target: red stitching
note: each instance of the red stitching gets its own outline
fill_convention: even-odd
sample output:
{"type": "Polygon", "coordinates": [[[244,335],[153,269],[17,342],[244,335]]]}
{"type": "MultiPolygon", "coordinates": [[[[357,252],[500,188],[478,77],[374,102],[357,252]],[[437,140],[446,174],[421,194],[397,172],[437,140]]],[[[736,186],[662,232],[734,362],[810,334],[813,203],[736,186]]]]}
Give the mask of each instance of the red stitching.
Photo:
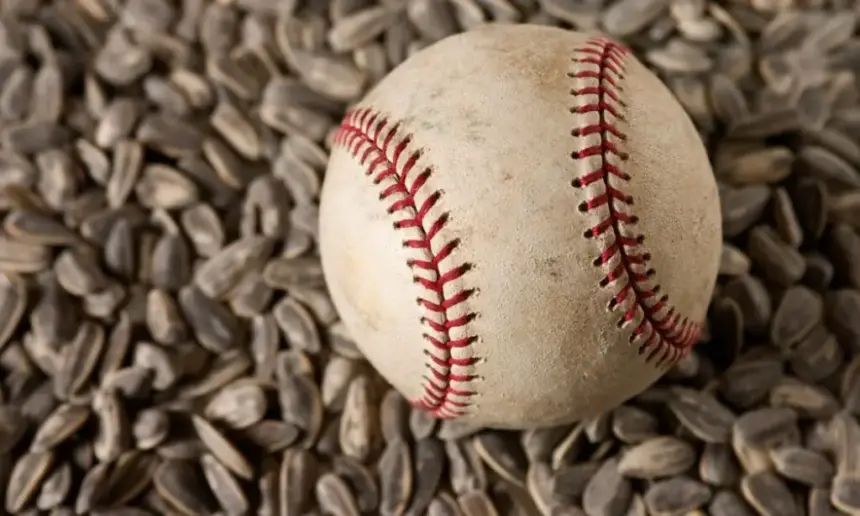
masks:
{"type": "Polygon", "coordinates": [[[575,114],[597,113],[599,122],[572,129],[571,134],[586,146],[570,155],[575,160],[600,157],[600,165],[572,181],[572,186],[581,189],[588,188],[589,198],[580,204],[580,211],[596,217],[597,221],[585,234],[586,239],[612,233],[611,242],[603,247],[593,264],[607,271],[599,286],[606,288],[613,284],[618,289],[608,304],[609,311],[622,310],[618,323],[619,328],[630,322],[636,323],[630,341],[640,343],[638,350],[647,362],[656,361],[658,365],[670,365],[686,355],[699,338],[701,327],[677,313],[674,307],[669,306],[667,295],[660,295],[660,285],[648,285],[657,272],[648,266],[651,256],[643,250],[644,235],[631,236],[639,219],[627,210],[635,201],[624,189],[631,176],[621,169],[628,156],[619,146],[628,138],[620,126],[625,120],[621,110],[626,106],[620,99],[622,89],[619,85],[625,74],[625,59],[630,50],[612,41],[601,38],[594,38],[575,51],[574,70],[567,75],[579,83],[570,91],[578,103],[569,110],[575,114]],[[599,134],[599,141],[593,141],[587,137],[599,134]]]}
{"type": "Polygon", "coordinates": [[[595,265],[608,269],[600,283],[602,287],[622,283],[608,305],[609,310],[623,309],[618,325],[639,320],[631,335],[631,343],[640,338],[639,353],[646,355],[646,361],[656,360],[659,365],[672,364],[685,355],[698,339],[701,328],[675,312],[675,307],[668,307],[668,296],[657,297],[661,287],[647,285],[656,272],[647,268],[651,256],[641,250],[644,236],[631,237],[626,235],[638,221],[637,217],[619,209],[633,204],[633,198],[623,191],[623,184],[630,180],[630,176],[609,160],[624,162],[628,157],[613,140],[624,141],[627,135],[617,125],[625,120],[620,111],[624,104],[620,99],[618,81],[624,78],[624,57],[630,52],[616,43],[603,39],[591,39],[584,48],[577,49],[576,54],[587,56],[573,58],[577,67],[586,67],[568,74],[571,78],[595,82],[570,91],[575,98],[589,97],[570,111],[574,113],[598,113],[600,122],[573,129],[571,133],[574,137],[584,138],[590,135],[600,135],[600,141],[573,153],[572,158],[577,159],[599,156],[601,160],[600,166],[571,182],[575,188],[584,188],[596,183],[603,186],[603,193],[590,193],[591,197],[580,205],[580,210],[589,213],[600,212],[598,222],[587,231],[585,236],[590,239],[613,231],[613,238],[594,261],[595,265]],[[611,265],[617,255],[619,263],[611,265]]]}
{"type": "Polygon", "coordinates": [[[449,220],[449,214],[429,215],[443,195],[441,191],[422,192],[433,171],[428,167],[418,166],[422,150],[409,151],[413,136],[405,135],[394,143],[401,130],[399,123],[392,125],[381,115],[369,109],[357,109],[347,113],[334,138],[335,145],[348,150],[365,168],[365,174],[372,177],[373,184],[383,186],[378,199],[387,203],[387,213],[400,216],[392,223],[395,229],[412,229],[414,237],[403,240],[403,246],[418,256],[406,261],[414,275],[413,280],[423,294],[416,300],[423,312],[420,322],[428,330],[421,336],[428,344],[424,351],[427,374],[423,376],[423,395],[411,404],[443,419],[454,418],[465,414],[476,393],[460,384],[477,380],[472,370],[478,359],[474,357],[453,357],[452,350],[464,350],[477,340],[476,336],[452,338],[450,330],[463,327],[476,316],[471,312],[455,316],[450,311],[467,301],[475,291],[453,285],[472,268],[468,263],[443,268],[442,263],[459,245],[459,240],[455,239],[440,243],[436,238],[449,220]],[[387,185],[381,185],[386,180],[391,182],[387,185]]]}

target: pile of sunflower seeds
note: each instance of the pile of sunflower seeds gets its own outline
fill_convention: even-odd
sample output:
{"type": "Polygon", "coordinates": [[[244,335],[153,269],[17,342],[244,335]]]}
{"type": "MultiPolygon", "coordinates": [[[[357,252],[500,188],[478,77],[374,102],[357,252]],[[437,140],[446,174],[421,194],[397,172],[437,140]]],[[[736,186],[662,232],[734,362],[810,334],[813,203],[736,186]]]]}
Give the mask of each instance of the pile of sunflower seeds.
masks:
{"type": "Polygon", "coordinates": [[[859,7],[852,0],[4,0],[0,5],[0,511],[10,514],[97,515],[197,514],[444,516],[828,516],[860,513],[860,91],[859,7]],[[708,147],[720,186],[725,243],[705,341],[650,390],[592,421],[519,433],[494,431],[429,419],[381,381],[353,344],[328,298],[316,249],[318,202],[331,136],[344,111],[396,65],[436,40],[488,23],[534,23],[605,32],[624,42],[667,83],[694,120],[708,147]]]}

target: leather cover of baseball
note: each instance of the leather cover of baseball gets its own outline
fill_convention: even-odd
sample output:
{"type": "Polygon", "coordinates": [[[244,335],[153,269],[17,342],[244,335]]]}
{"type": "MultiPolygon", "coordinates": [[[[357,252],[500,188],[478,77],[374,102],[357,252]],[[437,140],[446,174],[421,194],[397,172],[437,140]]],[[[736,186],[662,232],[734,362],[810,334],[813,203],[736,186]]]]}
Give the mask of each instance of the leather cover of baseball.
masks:
{"type": "Polygon", "coordinates": [[[609,409],[646,389],[697,342],[716,279],[721,241],[721,222],[717,188],[705,150],[694,125],[667,88],[622,45],[599,36],[534,25],[494,25],[449,37],[413,55],[393,71],[349,111],[334,137],[320,207],[320,253],[331,296],[347,329],[372,365],[409,400],[440,418],[461,418],[481,427],[532,428],[582,420],[609,409]]]}

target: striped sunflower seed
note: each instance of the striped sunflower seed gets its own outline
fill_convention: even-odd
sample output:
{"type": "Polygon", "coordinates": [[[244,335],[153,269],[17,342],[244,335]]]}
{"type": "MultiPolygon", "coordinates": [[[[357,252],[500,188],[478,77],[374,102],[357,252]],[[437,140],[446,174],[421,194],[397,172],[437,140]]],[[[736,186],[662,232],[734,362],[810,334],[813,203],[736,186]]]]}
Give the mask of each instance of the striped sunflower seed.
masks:
{"type": "Polygon", "coordinates": [[[192,423],[196,432],[200,439],[214,457],[218,459],[225,467],[238,476],[249,481],[253,475],[253,469],[251,465],[239,450],[227,439],[222,432],[205,419],[196,415],[192,415],[192,423]]]}
{"type": "Polygon", "coordinates": [[[711,499],[711,491],[709,487],[690,478],[684,477],[675,477],[670,479],[657,481],[649,487],[644,497],[644,501],[649,513],[656,516],[680,514],[687,514],[705,505],[711,499]]]}
{"type": "Polygon", "coordinates": [[[633,478],[646,479],[654,479],[662,477],[668,477],[680,474],[691,468],[696,462],[696,452],[691,445],[680,439],[667,436],[661,436],[652,438],[632,447],[622,454],[618,464],[618,470],[622,475],[633,478]]]}
{"type": "Polygon", "coordinates": [[[404,513],[412,495],[414,487],[414,480],[412,458],[408,444],[404,440],[396,439],[387,444],[380,457],[378,463],[380,482],[380,514],[384,516],[391,516],[404,513]]]}
{"type": "Polygon", "coordinates": [[[788,516],[799,515],[800,511],[787,485],[777,476],[771,472],[764,471],[745,476],[741,482],[741,492],[748,503],[762,516],[788,516]]]}
{"type": "Polygon", "coordinates": [[[242,487],[229,470],[225,467],[211,454],[204,454],[200,461],[204,476],[213,494],[227,514],[246,514],[250,506],[242,487]]]}
{"type": "Polygon", "coordinates": [[[5,493],[5,509],[10,513],[17,513],[23,510],[36,494],[54,463],[55,457],[52,451],[26,453],[18,458],[13,467],[9,476],[5,493]]]}

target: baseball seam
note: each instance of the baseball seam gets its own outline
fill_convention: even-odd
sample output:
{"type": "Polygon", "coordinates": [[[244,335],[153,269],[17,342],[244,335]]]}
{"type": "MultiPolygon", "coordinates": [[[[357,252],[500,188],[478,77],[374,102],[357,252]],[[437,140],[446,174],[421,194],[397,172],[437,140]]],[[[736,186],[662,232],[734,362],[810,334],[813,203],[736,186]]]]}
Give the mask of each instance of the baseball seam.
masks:
{"type": "Polygon", "coordinates": [[[442,419],[451,419],[465,414],[468,408],[473,405],[476,394],[469,386],[477,380],[473,369],[479,358],[472,356],[471,346],[478,338],[469,331],[468,323],[476,317],[464,304],[476,291],[462,287],[462,278],[473,266],[468,263],[449,263],[457,260],[452,255],[461,243],[459,239],[446,240],[440,233],[449,220],[449,212],[439,213],[437,204],[443,195],[443,191],[430,189],[426,184],[433,172],[431,167],[418,166],[423,151],[412,149],[412,134],[404,134],[399,123],[392,124],[381,114],[367,108],[348,110],[334,137],[334,144],[347,150],[365,169],[365,175],[372,178],[372,183],[380,188],[379,200],[387,204],[387,214],[398,216],[392,226],[405,235],[402,245],[414,256],[406,261],[413,273],[413,280],[421,293],[416,301],[421,310],[420,324],[426,329],[422,337],[427,344],[424,348],[426,373],[423,377],[421,397],[411,404],[442,419]]]}
{"type": "Polygon", "coordinates": [[[586,193],[586,200],[579,205],[579,210],[596,221],[584,234],[584,238],[596,241],[601,249],[592,264],[605,272],[599,287],[614,289],[606,309],[621,314],[617,322],[618,328],[633,327],[629,342],[638,345],[638,351],[648,363],[654,363],[658,366],[670,366],[687,354],[699,337],[702,327],[679,314],[669,302],[669,298],[654,281],[657,272],[650,265],[651,256],[643,246],[645,237],[635,229],[639,219],[631,212],[635,201],[626,188],[632,177],[624,170],[629,155],[622,149],[628,135],[622,130],[625,120],[622,82],[625,78],[625,60],[630,50],[605,38],[594,37],[575,50],[572,70],[568,75],[576,85],[570,90],[575,102],[570,110],[578,120],[586,124],[577,126],[570,132],[579,148],[570,154],[573,160],[585,164],[587,172],[571,181],[573,187],[586,193]]]}

